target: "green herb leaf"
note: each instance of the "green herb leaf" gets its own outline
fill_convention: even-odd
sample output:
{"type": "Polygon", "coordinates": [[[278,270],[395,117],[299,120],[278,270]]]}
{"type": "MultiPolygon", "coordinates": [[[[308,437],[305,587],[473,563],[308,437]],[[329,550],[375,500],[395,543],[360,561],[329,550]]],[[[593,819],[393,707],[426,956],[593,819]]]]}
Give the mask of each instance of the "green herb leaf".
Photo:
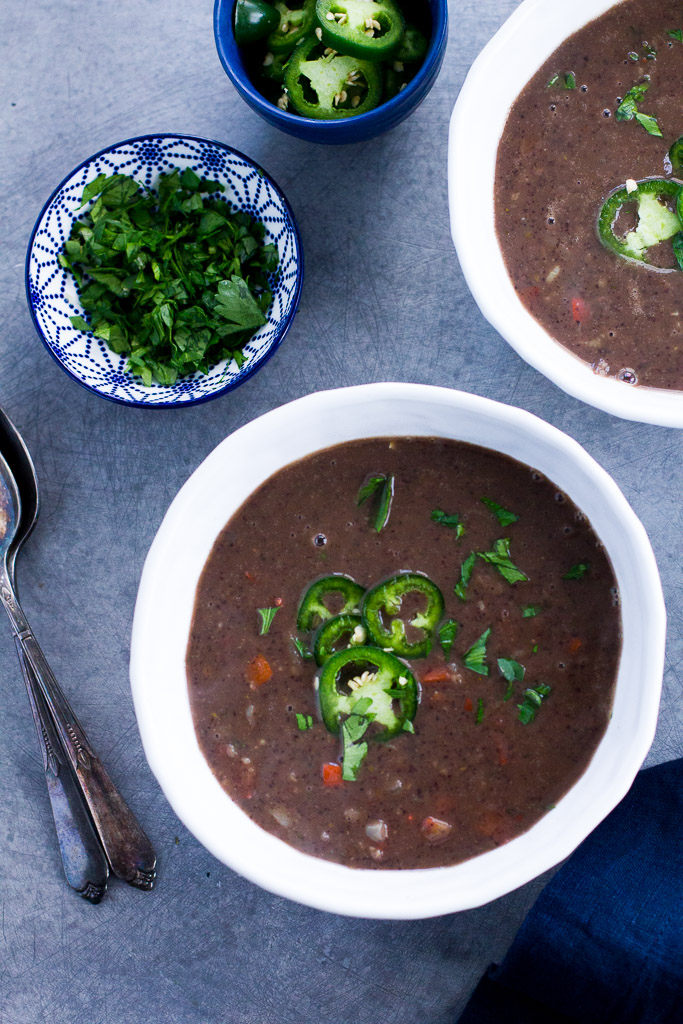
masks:
{"type": "Polygon", "coordinates": [[[522,610],[522,614],[523,618],[532,618],[537,616],[542,610],[542,606],[530,604],[523,607],[522,610]]]}
{"type": "Polygon", "coordinates": [[[537,653],[539,648],[539,644],[537,643],[535,643],[532,647],[531,649],[532,653],[537,653]]]}
{"type": "Polygon", "coordinates": [[[371,477],[369,481],[360,488],[356,501],[357,507],[381,490],[378,508],[374,523],[375,532],[381,532],[388,520],[393,497],[394,481],[394,475],[390,474],[371,477]]]}
{"type": "Polygon", "coordinates": [[[378,510],[374,525],[375,531],[379,533],[385,527],[389,517],[394,490],[394,475],[389,475],[386,479],[383,487],[378,510]]]}
{"type": "Polygon", "coordinates": [[[445,659],[449,658],[452,647],[458,628],[458,624],[454,619],[450,619],[443,623],[438,632],[439,637],[439,641],[442,647],[445,659]]]}
{"type": "Polygon", "coordinates": [[[497,663],[500,671],[503,676],[508,682],[521,681],[524,679],[525,669],[520,663],[512,659],[499,658],[497,663]]]}
{"type": "Polygon", "coordinates": [[[82,316],[78,315],[76,316],[70,316],[69,318],[74,328],[80,331],[88,333],[92,332],[92,328],[82,316]]]}
{"type": "Polygon", "coordinates": [[[305,731],[313,727],[313,720],[312,716],[308,715],[304,715],[300,713],[296,713],[295,715],[297,723],[297,726],[300,731],[305,731]]]}
{"type": "Polygon", "coordinates": [[[412,720],[406,719],[403,724],[402,731],[404,731],[413,734],[415,733],[415,729],[412,720]]]}
{"type": "Polygon", "coordinates": [[[646,91],[649,87],[649,83],[644,83],[636,84],[627,92],[622,101],[616,110],[616,119],[620,121],[633,120],[638,109],[637,104],[642,101],[646,91]]]}
{"type": "Polygon", "coordinates": [[[476,562],[476,555],[473,551],[464,561],[461,566],[460,575],[460,581],[454,587],[454,592],[459,599],[464,602],[466,601],[466,591],[469,584],[474,566],[476,562]]]}
{"type": "Polygon", "coordinates": [[[302,660],[311,660],[314,656],[313,654],[298,637],[291,637],[295,648],[302,660]]]}
{"type": "Polygon", "coordinates": [[[573,90],[577,88],[576,78],[573,72],[567,72],[564,77],[564,88],[568,90],[573,90]]]}
{"type": "Polygon", "coordinates": [[[441,509],[434,509],[431,513],[431,520],[439,524],[456,530],[456,539],[458,539],[466,532],[458,514],[448,515],[441,509]]]}
{"type": "Polygon", "coordinates": [[[493,550],[488,552],[479,552],[478,556],[487,563],[493,565],[508,583],[511,584],[518,582],[528,581],[528,577],[518,568],[514,565],[510,558],[510,540],[507,538],[497,540],[494,544],[493,550]]]}
{"type": "Polygon", "coordinates": [[[372,702],[370,698],[361,698],[353,707],[351,712],[341,725],[342,742],[343,746],[342,777],[345,781],[356,781],[358,771],[368,752],[368,746],[366,742],[359,742],[362,738],[374,717],[366,713],[372,702]]]}
{"type": "Polygon", "coordinates": [[[683,30],[678,29],[668,31],[668,35],[675,40],[683,43],[683,30]]]}
{"type": "Polygon", "coordinates": [[[635,113],[635,118],[642,127],[644,127],[649,134],[658,137],[663,137],[657,121],[653,116],[648,115],[638,112],[635,113]]]}
{"type": "Polygon", "coordinates": [[[558,73],[554,73],[551,77],[548,82],[546,88],[551,88],[557,85],[560,81],[560,77],[558,73]]]}
{"type": "Polygon", "coordinates": [[[233,274],[230,280],[224,280],[218,283],[218,295],[215,307],[215,313],[229,321],[234,327],[235,331],[253,330],[266,323],[266,319],[243,278],[233,274]]]}
{"type": "Polygon", "coordinates": [[[672,240],[672,245],[673,251],[680,269],[683,270],[683,232],[676,235],[672,240]]]}
{"type": "Polygon", "coordinates": [[[580,580],[584,578],[590,570],[591,564],[589,561],[573,564],[570,568],[561,578],[565,580],[580,580]]]}
{"type": "Polygon", "coordinates": [[[259,635],[264,635],[268,633],[270,629],[276,614],[280,607],[270,607],[268,608],[262,608],[258,609],[258,613],[261,618],[261,624],[259,632],[259,635]]]}
{"type": "Polygon", "coordinates": [[[514,680],[509,680],[503,699],[505,702],[512,698],[514,692],[515,684],[514,680]]]}
{"type": "Polygon", "coordinates": [[[378,491],[384,485],[387,477],[384,475],[371,477],[369,481],[359,489],[357,500],[357,506],[359,506],[378,491]]]}
{"type": "Polygon", "coordinates": [[[475,721],[478,726],[481,723],[484,717],[484,703],[483,698],[479,697],[478,699],[476,716],[475,721]]]}
{"type": "Polygon", "coordinates": [[[505,527],[519,520],[519,516],[507,510],[491,499],[484,496],[481,500],[497,518],[500,525],[505,527]]]}
{"type": "Polygon", "coordinates": [[[525,689],[523,696],[523,702],[517,706],[519,713],[519,720],[524,724],[528,724],[534,720],[539,709],[543,701],[551,691],[551,687],[547,684],[541,683],[534,688],[525,689]]]}
{"type": "Polygon", "coordinates": [[[478,674],[488,676],[489,674],[489,667],[485,662],[487,650],[487,643],[491,633],[491,627],[488,627],[464,655],[463,660],[464,666],[478,674]]]}

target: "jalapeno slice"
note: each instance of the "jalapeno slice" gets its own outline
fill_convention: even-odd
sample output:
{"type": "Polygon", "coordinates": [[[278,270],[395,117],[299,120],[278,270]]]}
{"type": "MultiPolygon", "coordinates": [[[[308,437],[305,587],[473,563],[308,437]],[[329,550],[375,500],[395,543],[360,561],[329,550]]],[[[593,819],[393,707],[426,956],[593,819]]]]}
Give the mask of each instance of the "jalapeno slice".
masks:
{"type": "Polygon", "coordinates": [[[313,653],[317,664],[322,665],[336,652],[335,645],[343,644],[342,649],[359,646],[365,644],[366,632],[359,614],[340,614],[329,619],[322,623],[315,635],[313,643],[313,653]],[[359,638],[354,640],[354,636],[359,638]]]}
{"type": "Polygon", "coordinates": [[[305,593],[300,605],[297,618],[297,629],[304,631],[309,631],[316,628],[321,623],[337,615],[344,615],[358,609],[364,593],[364,588],[347,576],[340,574],[323,577],[312,584],[305,593]],[[341,595],[343,599],[343,606],[336,611],[330,610],[325,601],[334,595],[341,595]]]}
{"type": "Polygon", "coordinates": [[[318,119],[339,119],[364,113],[377,106],[381,98],[381,73],[377,65],[332,51],[325,56],[325,48],[314,35],[300,42],[293,53],[285,69],[285,84],[292,106],[302,116],[318,119]]]}
{"type": "Polygon", "coordinates": [[[370,639],[381,648],[390,648],[398,656],[413,658],[426,656],[431,649],[435,630],[444,612],[444,601],[441,591],[429,578],[417,573],[404,572],[392,577],[368,591],[361,607],[361,614],[370,639]],[[426,599],[426,610],[417,613],[409,622],[410,626],[423,632],[423,637],[411,643],[406,634],[406,625],[400,616],[403,600],[408,594],[417,594],[426,599]]]}
{"type": "Polygon", "coordinates": [[[276,0],[274,6],[279,16],[279,24],[266,39],[267,49],[274,54],[287,53],[291,52],[302,39],[312,32],[315,24],[315,10],[316,0],[304,0],[297,5],[297,0],[290,0],[286,3],[281,0],[276,0]]]}
{"type": "Polygon", "coordinates": [[[418,29],[411,25],[406,25],[404,33],[399,46],[396,52],[393,56],[393,60],[405,63],[411,63],[424,60],[428,49],[428,41],[425,35],[418,29]]]}
{"type": "Polygon", "coordinates": [[[234,12],[234,36],[238,45],[247,45],[264,38],[275,30],[281,21],[278,11],[269,3],[264,0],[236,0],[234,12]]]}
{"type": "Polygon", "coordinates": [[[597,227],[600,240],[609,249],[621,257],[640,262],[648,266],[656,266],[647,259],[650,248],[673,238],[683,230],[681,218],[683,211],[683,184],[673,179],[657,179],[644,179],[634,184],[636,188],[624,186],[614,191],[603,205],[599,214],[597,227]],[[627,203],[637,203],[638,222],[635,228],[621,237],[615,231],[619,213],[627,203]],[[677,209],[670,209],[671,204],[677,209]],[[660,202],[661,197],[666,203],[660,202]]]}
{"type": "Polygon", "coordinates": [[[400,45],[404,31],[404,21],[401,12],[393,0],[316,0],[316,19],[322,31],[323,41],[338,52],[370,61],[381,61],[391,58],[400,45]]]}
{"type": "Polygon", "coordinates": [[[367,713],[374,715],[374,722],[385,728],[374,737],[385,741],[400,732],[407,721],[413,721],[417,710],[419,693],[417,681],[407,666],[394,655],[372,647],[361,646],[334,653],[320,669],[317,679],[318,697],[322,719],[327,729],[335,735],[339,732],[340,720],[350,714],[359,700],[369,698],[372,702],[367,713]]]}

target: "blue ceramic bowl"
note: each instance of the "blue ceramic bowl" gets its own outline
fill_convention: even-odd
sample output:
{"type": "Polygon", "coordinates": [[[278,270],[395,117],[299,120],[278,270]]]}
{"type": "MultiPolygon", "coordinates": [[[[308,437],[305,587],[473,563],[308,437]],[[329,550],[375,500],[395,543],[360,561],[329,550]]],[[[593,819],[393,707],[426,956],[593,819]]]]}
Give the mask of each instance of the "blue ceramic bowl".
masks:
{"type": "Polygon", "coordinates": [[[306,141],[336,144],[365,141],[392,129],[411,114],[422,101],[433,86],[443,61],[447,42],[448,22],[447,0],[428,0],[432,22],[432,33],[428,53],[418,73],[399,94],[368,113],[333,121],[316,120],[283,111],[264,97],[252,83],[233,34],[233,12],[235,0],[215,0],[214,13],[214,35],[219,57],[226,73],[244,100],[271,125],[306,141]]]}
{"type": "Polygon", "coordinates": [[[58,185],[40,213],[29,242],[26,265],[26,293],[34,325],[46,348],[66,373],[84,387],[105,398],[128,405],[156,408],[185,406],[207,401],[235,388],[265,364],[286,335],[298,307],[303,277],[303,254],[300,236],[291,208],[277,184],[249,158],[222,143],[186,135],[160,134],[133,138],[103,150],[83,162],[58,185]],[[100,173],[126,173],[150,187],[161,172],[190,166],[200,177],[220,181],[226,189],[222,196],[236,209],[245,210],[265,224],[267,241],[277,245],[280,259],[278,273],[271,283],[273,298],[266,323],[244,347],[245,362],[239,368],[234,361],[217,363],[206,375],[196,374],[181,378],[174,385],[145,387],[139,378],[125,371],[126,357],[115,354],[103,341],[73,328],[69,316],[83,314],[74,278],[58,264],[58,256],[77,216],[83,188],[100,173]]]}

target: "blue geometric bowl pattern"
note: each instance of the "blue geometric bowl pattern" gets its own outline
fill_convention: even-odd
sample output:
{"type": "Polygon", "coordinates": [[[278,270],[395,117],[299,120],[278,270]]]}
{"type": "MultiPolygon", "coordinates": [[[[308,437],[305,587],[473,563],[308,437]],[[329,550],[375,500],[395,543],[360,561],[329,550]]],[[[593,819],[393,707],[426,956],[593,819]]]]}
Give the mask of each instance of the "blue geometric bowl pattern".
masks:
{"type": "Polygon", "coordinates": [[[248,158],[220,142],[184,135],[159,134],[130,139],[106,149],[85,161],[58,186],[41,212],[30,239],[26,265],[27,299],[36,328],[47,349],[65,371],[82,386],[112,401],[147,407],[171,407],[206,401],[239,385],[268,360],[285,336],[298,307],[303,275],[303,256],[300,237],[291,208],[277,184],[248,158]],[[172,386],[144,386],[140,380],[124,370],[126,357],[113,353],[102,340],[74,329],[68,317],[83,313],[73,277],[59,265],[57,258],[77,216],[83,188],[100,173],[126,173],[148,186],[153,185],[160,172],[189,166],[201,177],[218,180],[226,187],[223,196],[234,208],[249,212],[265,224],[267,240],[278,246],[280,265],[267,322],[244,347],[245,361],[240,369],[234,361],[215,364],[207,375],[195,374],[182,379],[172,386]]]}

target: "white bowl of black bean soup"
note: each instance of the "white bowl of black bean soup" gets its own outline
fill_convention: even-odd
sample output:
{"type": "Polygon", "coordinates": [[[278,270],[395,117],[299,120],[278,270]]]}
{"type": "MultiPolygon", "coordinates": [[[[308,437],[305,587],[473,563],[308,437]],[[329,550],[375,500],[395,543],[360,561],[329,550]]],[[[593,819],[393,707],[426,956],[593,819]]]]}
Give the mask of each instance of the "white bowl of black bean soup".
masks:
{"type": "Polygon", "coordinates": [[[528,413],[475,396],[424,385],[374,384],[311,395],[268,413],[227,437],[194,473],[173,501],[147,557],[136,606],[131,657],[133,697],[146,755],[175,812],[217,858],[272,892],[327,911],[363,917],[415,919],[478,906],[521,885],[566,857],[626,793],[650,746],[656,722],[663,665],[665,614],[656,564],[644,529],[611,478],[575,441],[528,413]]]}

